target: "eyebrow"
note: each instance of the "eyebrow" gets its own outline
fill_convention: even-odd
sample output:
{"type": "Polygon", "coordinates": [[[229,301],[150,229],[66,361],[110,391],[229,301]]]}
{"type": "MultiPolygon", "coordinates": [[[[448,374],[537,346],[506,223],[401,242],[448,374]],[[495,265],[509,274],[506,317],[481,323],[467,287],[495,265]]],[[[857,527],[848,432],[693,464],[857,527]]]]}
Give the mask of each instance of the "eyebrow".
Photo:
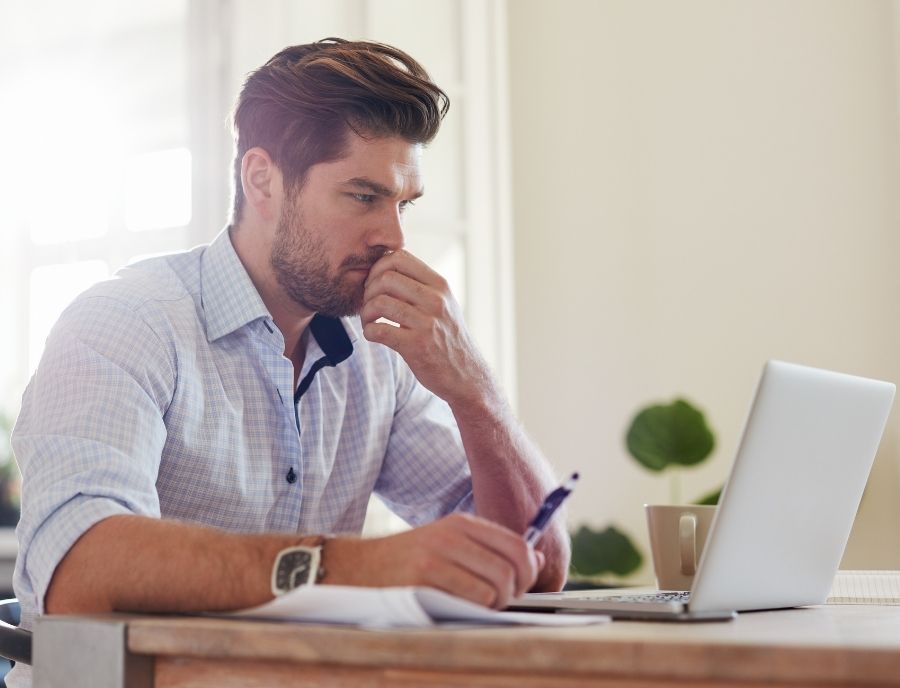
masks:
{"type": "MultiPolygon", "coordinates": [[[[346,181],[342,184],[359,188],[363,188],[371,192],[376,195],[389,198],[395,196],[396,192],[392,189],[371,179],[364,177],[357,177],[346,181]]],[[[424,194],[424,189],[420,189],[409,198],[416,199],[420,197],[424,194]]]]}

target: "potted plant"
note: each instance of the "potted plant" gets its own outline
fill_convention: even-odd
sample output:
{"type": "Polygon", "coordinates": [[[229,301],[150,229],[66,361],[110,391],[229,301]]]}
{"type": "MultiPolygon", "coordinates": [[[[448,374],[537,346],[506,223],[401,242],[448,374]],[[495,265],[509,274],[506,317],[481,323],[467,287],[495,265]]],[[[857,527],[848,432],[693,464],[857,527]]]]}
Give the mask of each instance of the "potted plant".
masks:
{"type": "MultiPolygon", "coordinates": [[[[641,466],[655,473],[668,472],[670,480],[670,498],[673,505],[681,502],[681,471],[686,467],[695,466],[705,461],[711,454],[715,446],[715,437],[702,412],[685,399],[676,399],[668,404],[651,404],[639,410],[633,418],[626,433],[625,442],[628,452],[641,466]]],[[[568,587],[573,588],[602,584],[612,576],[622,578],[638,570],[643,563],[644,557],[627,534],[611,524],[599,531],[582,524],[572,535],[572,562],[568,587]]],[[[717,489],[697,500],[695,504],[717,504],[721,489],[717,489]]]]}
{"type": "Polygon", "coordinates": [[[0,527],[15,527],[18,521],[20,510],[20,487],[21,477],[13,455],[10,439],[13,423],[7,416],[0,414],[0,527]]]}
{"type": "MultiPolygon", "coordinates": [[[[634,417],[626,434],[626,446],[630,454],[640,465],[653,472],[668,471],[670,482],[670,498],[672,505],[682,502],[681,478],[683,468],[700,464],[709,457],[715,446],[715,437],[702,412],[686,400],[678,398],[667,404],[654,404],[641,409],[634,417]]],[[[708,494],[694,503],[701,504],[717,504],[720,489],[708,494]]]]}

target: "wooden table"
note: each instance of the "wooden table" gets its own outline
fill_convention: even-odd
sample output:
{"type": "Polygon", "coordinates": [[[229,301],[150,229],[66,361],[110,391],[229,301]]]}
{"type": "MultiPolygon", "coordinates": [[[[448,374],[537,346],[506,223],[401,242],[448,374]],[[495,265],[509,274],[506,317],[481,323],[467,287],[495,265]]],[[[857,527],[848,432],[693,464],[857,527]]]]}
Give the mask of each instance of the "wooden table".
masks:
{"type": "Polygon", "coordinates": [[[371,631],[336,627],[208,618],[144,616],[42,617],[35,630],[35,687],[86,684],[94,688],[211,687],[351,686],[355,688],[536,687],[572,688],[619,686],[627,688],[712,686],[900,686],[900,606],[828,606],[742,614],[733,622],[696,624],[618,621],[589,627],[436,629],[409,631],[371,631]],[[110,676],[86,675],[98,666],[111,668],[110,676]]]}

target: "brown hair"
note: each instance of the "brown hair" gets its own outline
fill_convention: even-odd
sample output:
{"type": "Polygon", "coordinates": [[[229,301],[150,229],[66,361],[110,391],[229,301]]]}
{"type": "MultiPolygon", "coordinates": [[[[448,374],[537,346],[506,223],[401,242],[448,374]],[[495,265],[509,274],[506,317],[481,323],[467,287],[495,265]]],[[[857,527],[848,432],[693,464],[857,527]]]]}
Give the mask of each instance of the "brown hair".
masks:
{"type": "Polygon", "coordinates": [[[338,38],[328,38],[311,44],[295,46],[284,49],[247,77],[234,108],[233,123],[235,146],[232,225],[240,221],[244,200],[241,179],[242,157],[250,148],[258,146],[267,151],[282,172],[286,188],[294,188],[302,183],[309,168],[318,163],[339,159],[343,153],[345,138],[350,130],[362,136],[399,136],[413,143],[428,143],[434,138],[449,107],[448,96],[431,81],[425,69],[406,53],[387,45],[365,41],[353,42],[338,38]]]}

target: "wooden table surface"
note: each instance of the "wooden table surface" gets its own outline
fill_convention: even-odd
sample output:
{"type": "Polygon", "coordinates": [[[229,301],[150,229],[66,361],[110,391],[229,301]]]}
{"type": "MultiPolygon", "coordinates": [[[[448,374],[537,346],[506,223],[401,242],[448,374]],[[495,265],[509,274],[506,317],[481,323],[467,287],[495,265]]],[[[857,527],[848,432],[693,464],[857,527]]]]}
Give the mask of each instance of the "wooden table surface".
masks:
{"type": "Polygon", "coordinates": [[[733,622],[705,623],[615,622],[587,627],[457,628],[399,631],[373,631],[327,626],[186,617],[140,617],[127,620],[127,650],[134,654],[155,657],[153,685],[162,687],[301,686],[408,687],[503,686],[579,688],[585,686],[770,686],[853,686],[900,685],[900,606],[828,606],[769,612],[743,613],[733,622]]]}

